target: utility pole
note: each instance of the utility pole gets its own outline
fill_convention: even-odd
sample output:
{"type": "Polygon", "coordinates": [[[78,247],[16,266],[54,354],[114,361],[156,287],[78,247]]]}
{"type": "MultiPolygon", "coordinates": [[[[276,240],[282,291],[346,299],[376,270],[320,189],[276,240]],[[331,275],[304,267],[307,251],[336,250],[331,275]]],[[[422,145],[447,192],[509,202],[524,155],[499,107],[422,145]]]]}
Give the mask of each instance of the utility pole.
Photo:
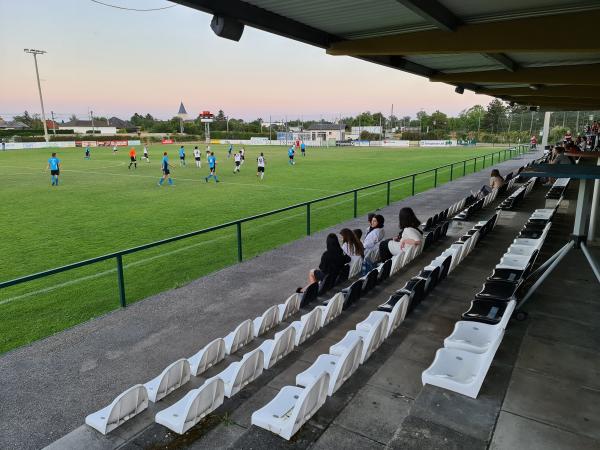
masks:
{"type": "Polygon", "coordinates": [[[271,142],[272,138],[272,119],[270,114],[269,119],[269,139],[271,142]]]}
{"type": "Polygon", "coordinates": [[[51,111],[52,125],[53,134],[56,135],[56,123],[54,117],[54,113],[55,112],[51,111]]]}
{"type": "Polygon", "coordinates": [[[93,115],[93,111],[89,110],[90,117],[92,128],[92,136],[95,136],[95,131],[93,115]]]}
{"type": "Polygon", "coordinates": [[[44,106],[40,81],[37,60],[37,55],[41,55],[47,52],[42,50],[28,49],[24,49],[24,53],[28,53],[33,55],[34,59],[36,74],[38,88],[41,107],[45,141],[49,143],[49,138],[45,116],[44,106]]]}

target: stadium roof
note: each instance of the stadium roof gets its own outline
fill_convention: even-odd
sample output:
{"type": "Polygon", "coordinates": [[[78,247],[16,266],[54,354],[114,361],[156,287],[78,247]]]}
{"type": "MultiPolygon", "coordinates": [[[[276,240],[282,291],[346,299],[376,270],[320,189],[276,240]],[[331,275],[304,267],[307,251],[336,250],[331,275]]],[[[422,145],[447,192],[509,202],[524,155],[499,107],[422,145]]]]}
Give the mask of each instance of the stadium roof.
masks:
{"type": "Polygon", "coordinates": [[[323,48],[331,55],[347,55],[429,78],[432,82],[444,82],[457,86],[457,92],[466,89],[522,104],[554,110],[587,110],[600,108],[600,42],[595,34],[600,18],[600,2],[596,0],[514,0],[492,1],[470,0],[338,0],[334,2],[314,0],[174,0],[178,3],[219,16],[236,20],[246,25],[323,48]]]}

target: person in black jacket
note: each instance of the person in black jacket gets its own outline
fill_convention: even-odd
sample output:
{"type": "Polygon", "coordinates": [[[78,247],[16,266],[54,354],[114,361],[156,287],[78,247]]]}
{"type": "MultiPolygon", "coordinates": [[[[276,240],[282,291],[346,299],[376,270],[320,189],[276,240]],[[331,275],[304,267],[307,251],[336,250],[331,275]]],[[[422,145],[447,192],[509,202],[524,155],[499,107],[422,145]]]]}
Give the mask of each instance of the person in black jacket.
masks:
{"type": "MultiPolygon", "coordinates": [[[[318,269],[314,269],[309,272],[308,281],[309,285],[323,280],[326,275],[337,276],[345,264],[351,261],[350,257],[343,253],[342,249],[339,243],[338,237],[335,234],[331,233],[327,236],[326,243],[327,250],[322,254],[320,263],[318,269]]],[[[303,292],[303,288],[298,288],[297,292],[303,292]]]]}

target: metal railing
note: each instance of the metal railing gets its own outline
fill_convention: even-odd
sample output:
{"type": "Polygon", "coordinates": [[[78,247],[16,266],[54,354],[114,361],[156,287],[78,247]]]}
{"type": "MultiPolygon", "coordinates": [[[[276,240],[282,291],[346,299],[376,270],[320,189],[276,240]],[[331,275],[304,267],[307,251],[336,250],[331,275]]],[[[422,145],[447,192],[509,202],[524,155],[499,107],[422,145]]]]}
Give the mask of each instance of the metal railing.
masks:
{"type": "Polygon", "coordinates": [[[239,262],[243,261],[243,241],[242,224],[296,209],[306,208],[306,235],[311,235],[311,205],[336,198],[351,194],[353,195],[353,217],[356,218],[358,214],[358,192],[380,186],[386,186],[386,206],[390,206],[391,198],[391,186],[395,181],[410,180],[411,184],[411,197],[416,194],[416,178],[420,175],[433,174],[433,188],[438,186],[438,175],[441,170],[449,168],[449,182],[456,178],[455,168],[462,169],[462,174],[458,177],[466,175],[468,165],[473,162],[473,173],[477,171],[479,161],[482,169],[486,167],[486,162],[490,161],[487,166],[494,165],[494,156],[497,155],[496,162],[504,161],[513,157],[527,152],[529,148],[523,144],[488,154],[478,156],[449,164],[353,189],[259,214],[164,239],[127,249],[84,260],[6,281],[0,283],[0,290],[34,280],[112,259],[116,260],[117,277],[119,297],[121,307],[126,307],[125,285],[123,256],[182,240],[224,229],[235,227],[237,238],[237,258],[239,262]]]}

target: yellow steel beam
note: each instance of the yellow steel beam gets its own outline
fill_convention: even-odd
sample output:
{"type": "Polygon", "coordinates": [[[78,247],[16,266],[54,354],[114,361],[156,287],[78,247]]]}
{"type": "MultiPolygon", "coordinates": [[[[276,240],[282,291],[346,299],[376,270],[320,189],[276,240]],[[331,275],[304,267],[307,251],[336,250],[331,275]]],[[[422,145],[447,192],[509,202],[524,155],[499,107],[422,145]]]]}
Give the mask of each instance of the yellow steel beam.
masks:
{"type": "Polygon", "coordinates": [[[330,45],[326,52],[332,55],[404,55],[435,54],[474,53],[541,52],[589,52],[600,51],[600,41],[597,37],[597,25],[600,21],[600,5],[598,10],[565,14],[507,20],[503,21],[460,25],[451,33],[439,30],[403,33],[387,36],[335,42],[330,45]],[[567,24],[576,24],[576,30],[564,30],[567,24]]]}
{"type": "Polygon", "coordinates": [[[454,83],[518,83],[555,84],[584,85],[595,86],[600,85],[600,64],[586,64],[584,65],[556,66],[552,66],[529,68],[523,68],[514,72],[509,72],[502,70],[483,71],[452,73],[441,73],[435,74],[430,77],[430,81],[454,83]]]}

